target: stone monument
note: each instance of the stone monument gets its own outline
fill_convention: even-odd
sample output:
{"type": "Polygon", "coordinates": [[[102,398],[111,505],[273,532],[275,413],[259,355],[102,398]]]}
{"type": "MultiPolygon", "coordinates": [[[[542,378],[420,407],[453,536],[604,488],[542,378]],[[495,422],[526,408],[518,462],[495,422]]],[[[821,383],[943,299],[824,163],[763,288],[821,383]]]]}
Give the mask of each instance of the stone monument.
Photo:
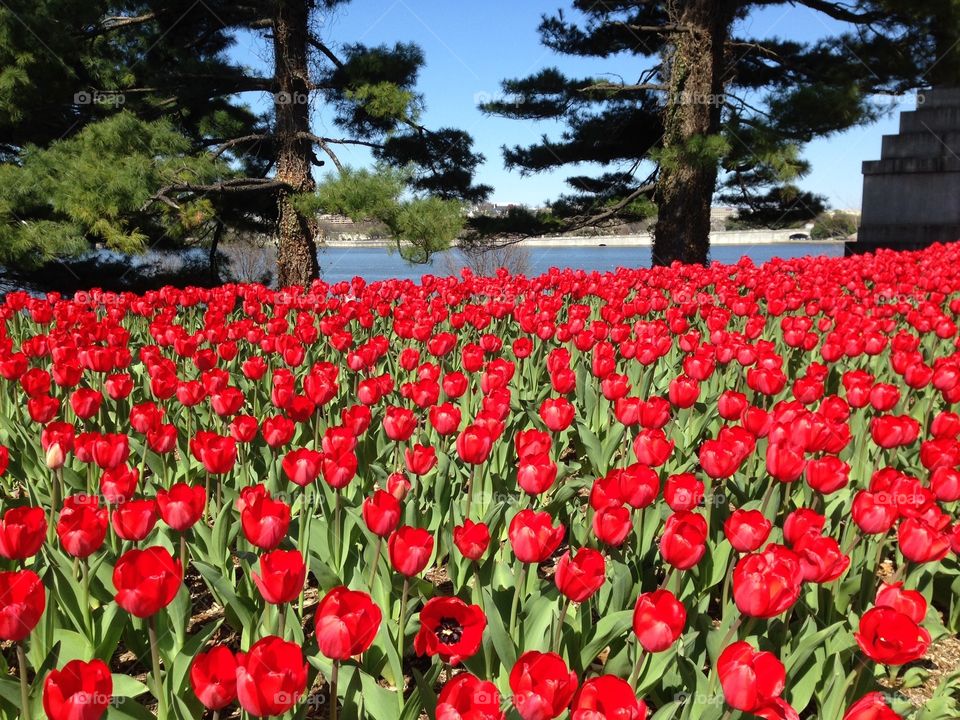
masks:
{"type": "Polygon", "coordinates": [[[886,248],[904,250],[924,248],[932,243],[960,240],[960,88],[938,88],[919,93],[916,110],[901,112],[899,134],[883,136],[881,159],[863,162],[862,171],[864,177],[861,220],[857,240],[846,244],[846,254],[856,254],[886,248]]]}

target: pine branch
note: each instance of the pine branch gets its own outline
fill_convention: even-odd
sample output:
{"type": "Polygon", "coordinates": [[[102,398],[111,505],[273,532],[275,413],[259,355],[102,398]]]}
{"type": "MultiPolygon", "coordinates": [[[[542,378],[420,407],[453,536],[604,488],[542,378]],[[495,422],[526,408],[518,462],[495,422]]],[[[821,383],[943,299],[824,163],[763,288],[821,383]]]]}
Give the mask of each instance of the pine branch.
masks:
{"type": "Polygon", "coordinates": [[[885,19],[887,14],[879,11],[863,12],[858,12],[850,5],[844,3],[830,2],[826,0],[791,0],[791,4],[799,4],[814,10],[820,11],[832,18],[841,21],[856,24],[872,23],[885,19]]]}
{"type": "Polygon", "coordinates": [[[270,134],[251,134],[224,141],[212,141],[215,142],[220,142],[220,144],[213,154],[215,158],[219,157],[230,148],[246,143],[252,143],[267,140],[275,137],[270,134]]]}
{"type": "Polygon", "coordinates": [[[307,40],[310,45],[321,52],[332,64],[340,70],[344,70],[345,66],[343,62],[330,48],[312,34],[308,36],[307,40]]]}
{"type": "Polygon", "coordinates": [[[665,91],[670,88],[666,85],[650,83],[642,83],[629,85],[624,83],[619,84],[615,83],[602,82],[586,86],[578,89],[578,92],[584,93],[594,91],[634,92],[641,91],[665,91]]]}
{"type": "Polygon", "coordinates": [[[153,11],[137,16],[115,16],[103,18],[100,22],[99,29],[102,32],[108,32],[117,29],[134,25],[138,25],[146,23],[156,19],[156,15],[153,11]]]}
{"type": "Polygon", "coordinates": [[[290,188],[289,184],[279,180],[264,178],[238,178],[208,185],[188,183],[177,183],[168,185],[160,189],[141,206],[140,212],[146,212],[153,203],[160,202],[169,206],[179,211],[180,207],[170,194],[188,193],[193,195],[228,194],[271,192],[279,189],[290,188]]]}

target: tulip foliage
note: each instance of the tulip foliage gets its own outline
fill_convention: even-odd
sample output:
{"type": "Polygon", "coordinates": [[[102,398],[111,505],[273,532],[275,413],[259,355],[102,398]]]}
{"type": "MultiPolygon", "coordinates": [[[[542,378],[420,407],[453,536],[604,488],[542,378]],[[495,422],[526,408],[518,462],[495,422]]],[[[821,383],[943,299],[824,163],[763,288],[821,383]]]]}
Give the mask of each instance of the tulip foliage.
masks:
{"type": "Polygon", "coordinates": [[[353,282],[276,291],[255,285],[161,290],[142,296],[90,292],[68,298],[10,293],[0,308],[0,716],[67,720],[259,717],[475,720],[813,718],[938,720],[960,716],[960,684],[952,673],[927,678],[937,646],[960,628],[960,417],[954,406],[960,399],[960,245],[910,253],[594,273],[555,270],[541,277],[423,277],[421,281],[353,282]]]}

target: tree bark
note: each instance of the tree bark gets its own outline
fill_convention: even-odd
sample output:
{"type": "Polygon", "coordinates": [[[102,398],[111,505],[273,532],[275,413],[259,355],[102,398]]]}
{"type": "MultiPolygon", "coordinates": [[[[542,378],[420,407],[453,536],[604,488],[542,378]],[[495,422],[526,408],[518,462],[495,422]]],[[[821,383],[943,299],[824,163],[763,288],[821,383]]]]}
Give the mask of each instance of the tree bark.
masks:
{"type": "Polygon", "coordinates": [[[694,2],[671,2],[671,20],[688,31],[677,33],[669,60],[669,88],[664,113],[663,156],[654,196],[659,211],[654,231],[653,264],[668,265],[674,261],[706,264],[709,251],[710,209],[718,174],[718,159],[710,153],[705,153],[701,139],[719,134],[723,101],[726,44],[733,18],[733,2],[729,0],[694,0],[694,2]]]}
{"type": "Polygon", "coordinates": [[[286,183],[291,189],[281,189],[278,194],[278,259],[278,286],[307,285],[320,275],[315,238],[316,221],[297,212],[291,200],[292,193],[312,192],[316,187],[311,172],[314,157],[311,142],[303,136],[310,133],[309,104],[310,85],[307,48],[309,33],[309,18],[313,0],[278,0],[274,3],[273,30],[274,66],[276,88],[275,105],[275,132],[278,146],[276,180],[286,183]]]}

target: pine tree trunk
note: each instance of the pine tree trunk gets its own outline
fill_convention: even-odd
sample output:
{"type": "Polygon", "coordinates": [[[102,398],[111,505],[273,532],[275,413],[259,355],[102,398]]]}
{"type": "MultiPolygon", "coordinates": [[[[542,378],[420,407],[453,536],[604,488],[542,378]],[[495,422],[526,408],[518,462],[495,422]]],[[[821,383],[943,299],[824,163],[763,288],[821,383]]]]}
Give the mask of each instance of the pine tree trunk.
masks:
{"type": "Polygon", "coordinates": [[[311,142],[301,134],[310,132],[309,103],[310,87],[307,48],[309,15],[312,0],[278,0],[274,4],[273,28],[274,66],[276,87],[275,106],[275,128],[277,147],[276,179],[284,182],[293,189],[278,194],[278,286],[306,285],[319,276],[319,269],[315,239],[316,224],[314,219],[302,216],[295,209],[290,199],[291,192],[312,192],[316,186],[311,174],[313,154],[311,142]]]}
{"type": "Polygon", "coordinates": [[[712,155],[705,156],[697,139],[719,134],[724,88],[723,80],[725,47],[732,18],[731,1],[695,0],[693,2],[673,3],[677,17],[671,19],[686,30],[676,33],[673,53],[669,60],[669,93],[664,113],[664,151],[655,192],[658,216],[654,231],[653,261],[654,265],[667,265],[676,260],[686,263],[706,264],[708,258],[711,203],[718,175],[718,163],[712,155]]]}

